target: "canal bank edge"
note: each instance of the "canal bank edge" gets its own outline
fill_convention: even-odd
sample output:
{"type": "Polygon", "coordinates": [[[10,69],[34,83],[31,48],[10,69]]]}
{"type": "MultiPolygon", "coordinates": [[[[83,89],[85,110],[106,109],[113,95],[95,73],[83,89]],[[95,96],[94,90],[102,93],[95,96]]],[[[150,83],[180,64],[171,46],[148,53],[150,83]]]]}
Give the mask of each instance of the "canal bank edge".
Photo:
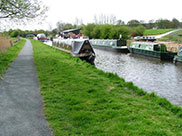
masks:
{"type": "MultiPolygon", "coordinates": [[[[144,107],[143,112],[147,110],[155,112],[159,109],[163,112],[168,112],[165,114],[168,114],[166,120],[172,118],[178,120],[182,119],[175,116],[182,117],[182,108],[171,104],[167,99],[158,97],[153,93],[150,94],[141,89],[136,86],[131,82],[126,82],[121,78],[114,74],[110,73],[106,73],[88,64],[70,56],[69,55],[47,46],[37,41],[32,41],[34,48],[34,57],[39,76],[41,89],[45,106],[44,110],[48,120],[55,133],[60,134],[73,134],[77,133],[84,134],[93,134],[92,130],[84,131],[85,127],[88,128],[89,124],[98,126],[99,129],[99,125],[92,122],[92,117],[96,117],[100,123],[101,122],[100,115],[97,110],[101,110],[103,114],[107,111],[109,112],[108,108],[113,104],[114,111],[122,107],[118,102],[123,100],[128,107],[137,108],[138,111],[144,107]],[[133,104],[132,102],[137,102],[139,101],[138,105],[133,104]],[[64,121],[67,125],[65,126],[61,125],[64,121]],[[96,112],[99,117],[92,115],[96,112]],[[139,102],[146,102],[146,105],[139,102]],[[78,130],[73,129],[78,126],[78,130]],[[89,110],[95,111],[90,113],[89,110]],[[94,107],[95,103],[98,107],[94,107]],[[102,110],[105,106],[104,112],[102,110]],[[97,96],[100,98],[94,98],[97,96]],[[141,108],[140,105],[144,105],[141,108]],[[71,131],[68,132],[69,128],[71,131]],[[172,113],[167,113],[170,111],[172,113]],[[147,105],[151,105],[148,107],[147,105]],[[89,109],[87,112],[87,108],[89,109]],[[131,97],[133,98],[126,98],[131,97]],[[173,113],[174,115],[170,114],[173,113]]],[[[132,109],[127,114],[131,114],[133,112],[138,115],[136,111],[132,109]]],[[[175,129],[182,129],[182,124],[176,124],[178,127],[175,129]]],[[[107,121],[111,119],[111,116],[105,118],[107,121]]],[[[152,116],[152,113],[149,113],[145,116],[152,116]]],[[[159,116],[165,113],[160,113],[156,118],[161,117],[159,116]]],[[[114,114],[112,118],[117,118],[114,114]]],[[[134,135],[134,133],[131,129],[125,131],[132,131],[134,135]]],[[[124,113],[121,111],[119,115],[124,113]]],[[[166,134],[165,132],[161,132],[162,134],[166,134]]],[[[105,132],[99,132],[103,134],[105,132]]],[[[146,132],[146,136],[147,134],[150,132],[146,132]]],[[[180,131],[178,134],[182,134],[180,131]]],[[[141,118],[142,122],[144,120],[141,118]]],[[[135,119],[137,120],[138,116],[135,119]]],[[[162,117],[164,118],[164,114],[162,117]]]]}

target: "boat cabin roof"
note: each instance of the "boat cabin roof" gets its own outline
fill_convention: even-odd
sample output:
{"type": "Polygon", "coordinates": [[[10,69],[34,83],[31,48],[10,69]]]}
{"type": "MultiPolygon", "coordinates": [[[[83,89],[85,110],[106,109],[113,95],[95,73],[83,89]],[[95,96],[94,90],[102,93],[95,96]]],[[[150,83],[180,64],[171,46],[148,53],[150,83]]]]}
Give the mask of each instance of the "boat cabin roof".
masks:
{"type": "Polygon", "coordinates": [[[159,43],[149,42],[132,42],[132,44],[142,44],[155,46],[153,45],[159,45],[159,43]]]}
{"type": "Polygon", "coordinates": [[[63,31],[64,34],[72,33],[71,32],[75,34],[79,34],[80,32],[80,28],[75,28],[77,29],[71,29],[63,31]]]}
{"type": "Polygon", "coordinates": [[[82,39],[54,39],[54,42],[61,44],[59,43],[67,45],[72,47],[72,52],[71,50],[72,55],[74,55],[79,54],[83,47],[88,46],[90,46],[88,48],[92,50],[93,53],[95,53],[89,41],[90,40],[82,39]]]}
{"type": "Polygon", "coordinates": [[[72,44],[72,54],[79,54],[83,47],[87,45],[88,45],[90,49],[91,49],[93,53],[95,53],[89,41],[90,40],[74,40],[72,44]]]}
{"type": "Polygon", "coordinates": [[[139,49],[146,50],[154,51],[154,48],[159,46],[159,43],[149,42],[132,42],[130,48],[135,48],[139,49]]]}

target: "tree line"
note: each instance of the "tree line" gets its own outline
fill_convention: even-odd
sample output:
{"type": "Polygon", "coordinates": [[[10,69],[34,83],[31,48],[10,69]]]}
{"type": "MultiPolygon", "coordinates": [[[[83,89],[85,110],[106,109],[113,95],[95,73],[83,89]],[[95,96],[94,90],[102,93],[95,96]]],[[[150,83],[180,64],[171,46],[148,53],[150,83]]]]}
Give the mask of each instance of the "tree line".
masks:
{"type": "MultiPolygon", "coordinates": [[[[158,29],[181,28],[182,26],[182,22],[174,18],[171,20],[166,19],[150,20],[150,21],[146,23],[145,21],[141,20],[139,21],[134,19],[129,21],[126,24],[124,21],[120,20],[116,20],[116,17],[113,15],[109,16],[103,15],[98,16],[100,17],[94,16],[94,23],[90,23],[86,25],[82,24],[84,23],[79,23],[80,25],[75,24],[73,25],[69,23],[65,23],[59,22],[57,24],[57,29],[56,27],[55,31],[59,32],[63,31],[67,29],[78,28],[78,26],[81,30],[81,33],[89,37],[89,38],[102,39],[118,39],[120,34],[122,34],[123,38],[126,39],[136,36],[142,36],[146,28],[147,29],[158,29]]],[[[79,22],[79,20],[76,21],[79,22]]]]}
{"type": "Polygon", "coordinates": [[[84,35],[90,37],[88,38],[101,39],[118,39],[120,35],[121,34],[124,39],[128,39],[131,37],[138,36],[142,36],[146,28],[147,29],[163,29],[174,28],[178,28],[182,27],[182,22],[181,22],[176,19],[172,19],[171,21],[166,19],[159,19],[155,21],[153,20],[151,20],[147,23],[143,22],[145,21],[131,20],[127,22],[129,23],[125,24],[122,20],[116,21],[118,23],[114,23],[106,17],[103,16],[102,19],[108,19],[104,21],[97,19],[97,23],[90,23],[86,25],[83,25],[85,24],[79,22],[79,19],[77,19],[77,24],[65,23],[61,21],[57,22],[56,28],[49,30],[39,30],[31,31],[25,30],[27,31],[18,30],[20,29],[14,30],[11,29],[5,33],[9,35],[12,37],[22,36],[23,37],[28,33],[34,33],[39,34],[37,33],[42,33],[46,34],[46,36],[54,37],[61,32],[68,29],[80,28],[81,29],[80,33],[84,35]]]}

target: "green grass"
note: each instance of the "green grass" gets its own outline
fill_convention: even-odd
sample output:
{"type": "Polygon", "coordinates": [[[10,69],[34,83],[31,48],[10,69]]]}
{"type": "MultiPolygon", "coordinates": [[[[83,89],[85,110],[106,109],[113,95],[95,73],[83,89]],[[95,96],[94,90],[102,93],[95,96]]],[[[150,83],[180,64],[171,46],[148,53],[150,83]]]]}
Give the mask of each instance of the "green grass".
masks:
{"type": "Polygon", "coordinates": [[[0,77],[2,77],[2,76],[8,68],[11,62],[16,58],[20,51],[23,47],[25,43],[25,40],[20,40],[20,41],[14,44],[13,47],[9,47],[7,51],[3,52],[0,52],[0,77]]]}
{"type": "Polygon", "coordinates": [[[147,29],[144,31],[144,35],[155,35],[162,34],[173,30],[175,29],[147,29]]]}
{"type": "Polygon", "coordinates": [[[50,47],[49,47],[38,41],[33,41],[34,60],[38,73],[38,77],[40,81],[40,88],[44,103],[44,113],[53,131],[55,136],[122,136],[182,136],[182,109],[173,105],[164,98],[157,97],[154,93],[148,94],[138,87],[134,86],[132,82],[126,82],[121,78],[114,74],[104,72],[85,62],[73,57],[70,55],[50,47]]]}
{"type": "Polygon", "coordinates": [[[182,30],[179,30],[179,31],[172,33],[158,40],[165,41],[172,41],[180,43],[182,43],[182,30]],[[179,35],[180,35],[180,36],[179,37],[179,35]]]}

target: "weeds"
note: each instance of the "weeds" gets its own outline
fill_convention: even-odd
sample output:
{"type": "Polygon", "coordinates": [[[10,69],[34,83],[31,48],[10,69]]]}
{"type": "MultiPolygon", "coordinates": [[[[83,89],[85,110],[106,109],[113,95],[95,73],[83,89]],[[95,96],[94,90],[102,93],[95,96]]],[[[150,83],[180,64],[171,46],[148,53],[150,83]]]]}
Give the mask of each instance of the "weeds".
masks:
{"type": "Polygon", "coordinates": [[[11,46],[11,42],[10,38],[6,36],[0,35],[0,52],[5,51],[11,46]]]}

